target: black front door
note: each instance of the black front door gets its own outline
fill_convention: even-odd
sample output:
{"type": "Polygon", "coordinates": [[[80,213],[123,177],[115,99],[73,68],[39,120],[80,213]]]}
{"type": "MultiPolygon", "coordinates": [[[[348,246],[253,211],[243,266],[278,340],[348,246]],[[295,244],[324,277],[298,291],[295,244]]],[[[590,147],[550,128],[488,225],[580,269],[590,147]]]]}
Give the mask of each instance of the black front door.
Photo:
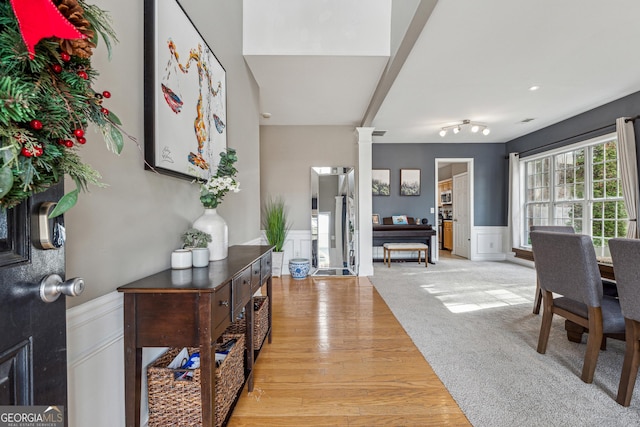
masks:
{"type": "Polygon", "coordinates": [[[63,406],[67,413],[66,327],[65,300],[64,296],[51,303],[44,303],[39,296],[39,283],[46,275],[57,274],[64,279],[64,247],[43,249],[39,238],[40,230],[53,229],[52,225],[61,224],[61,219],[48,221],[47,226],[38,225],[38,215],[45,202],[57,202],[63,193],[63,187],[61,183],[17,207],[0,213],[0,405],[42,405],[63,406]]]}

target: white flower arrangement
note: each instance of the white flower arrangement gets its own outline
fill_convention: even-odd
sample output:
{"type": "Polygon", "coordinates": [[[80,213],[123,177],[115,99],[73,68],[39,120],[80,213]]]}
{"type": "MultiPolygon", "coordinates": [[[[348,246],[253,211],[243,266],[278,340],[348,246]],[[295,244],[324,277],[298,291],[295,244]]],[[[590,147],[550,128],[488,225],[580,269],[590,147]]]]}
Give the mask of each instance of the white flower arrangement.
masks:
{"type": "Polygon", "coordinates": [[[230,191],[236,192],[236,193],[240,191],[239,183],[229,176],[217,177],[217,176],[212,177],[201,186],[201,200],[205,208],[215,208],[222,202],[222,198],[230,191]]]}
{"type": "Polygon", "coordinates": [[[221,203],[223,198],[229,191],[240,192],[239,184],[234,178],[237,172],[233,165],[237,160],[236,151],[230,148],[226,152],[222,152],[216,175],[213,176],[203,183],[201,183],[200,194],[200,199],[204,207],[208,209],[215,209],[221,203]]]}

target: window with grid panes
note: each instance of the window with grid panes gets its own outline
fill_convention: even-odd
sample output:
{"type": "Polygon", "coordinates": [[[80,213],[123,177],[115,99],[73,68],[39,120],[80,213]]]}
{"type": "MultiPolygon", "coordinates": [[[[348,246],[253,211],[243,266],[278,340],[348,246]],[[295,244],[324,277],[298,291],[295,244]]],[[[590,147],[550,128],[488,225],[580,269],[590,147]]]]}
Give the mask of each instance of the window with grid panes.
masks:
{"type": "Polygon", "coordinates": [[[565,149],[523,161],[525,210],[525,229],[527,246],[530,246],[529,232],[531,225],[572,225],[577,233],[591,235],[598,256],[609,256],[608,240],[614,237],[620,237],[626,235],[627,215],[623,199],[615,135],[608,136],[584,142],[565,149]]]}

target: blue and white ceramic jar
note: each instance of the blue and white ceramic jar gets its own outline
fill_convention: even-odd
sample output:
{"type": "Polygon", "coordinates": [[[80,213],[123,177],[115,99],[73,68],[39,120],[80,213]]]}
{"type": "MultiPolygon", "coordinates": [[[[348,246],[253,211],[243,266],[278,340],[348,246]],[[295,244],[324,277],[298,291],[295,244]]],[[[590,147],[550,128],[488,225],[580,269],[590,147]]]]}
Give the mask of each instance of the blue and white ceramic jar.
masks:
{"type": "Polygon", "coordinates": [[[309,272],[310,268],[310,263],[308,259],[304,258],[294,258],[289,260],[289,270],[292,278],[297,280],[306,278],[309,272]]]}

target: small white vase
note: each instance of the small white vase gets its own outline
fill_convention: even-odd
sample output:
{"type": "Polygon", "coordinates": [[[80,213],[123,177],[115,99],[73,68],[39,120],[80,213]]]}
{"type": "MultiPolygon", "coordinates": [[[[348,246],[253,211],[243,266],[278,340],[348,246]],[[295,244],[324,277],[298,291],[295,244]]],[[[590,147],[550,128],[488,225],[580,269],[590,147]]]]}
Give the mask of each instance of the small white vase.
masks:
{"type": "Polygon", "coordinates": [[[172,269],[187,269],[192,267],[192,254],[190,250],[186,249],[178,249],[173,251],[171,255],[171,265],[172,269]]]}
{"type": "Polygon", "coordinates": [[[191,248],[192,256],[192,263],[193,267],[207,267],[209,264],[209,248],[191,248]]]}
{"type": "Polygon", "coordinates": [[[212,261],[224,259],[228,256],[228,228],[224,219],[217,213],[216,209],[205,209],[204,214],[193,222],[193,228],[195,228],[211,235],[212,241],[208,244],[209,254],[209,260],[212,261]]]}

